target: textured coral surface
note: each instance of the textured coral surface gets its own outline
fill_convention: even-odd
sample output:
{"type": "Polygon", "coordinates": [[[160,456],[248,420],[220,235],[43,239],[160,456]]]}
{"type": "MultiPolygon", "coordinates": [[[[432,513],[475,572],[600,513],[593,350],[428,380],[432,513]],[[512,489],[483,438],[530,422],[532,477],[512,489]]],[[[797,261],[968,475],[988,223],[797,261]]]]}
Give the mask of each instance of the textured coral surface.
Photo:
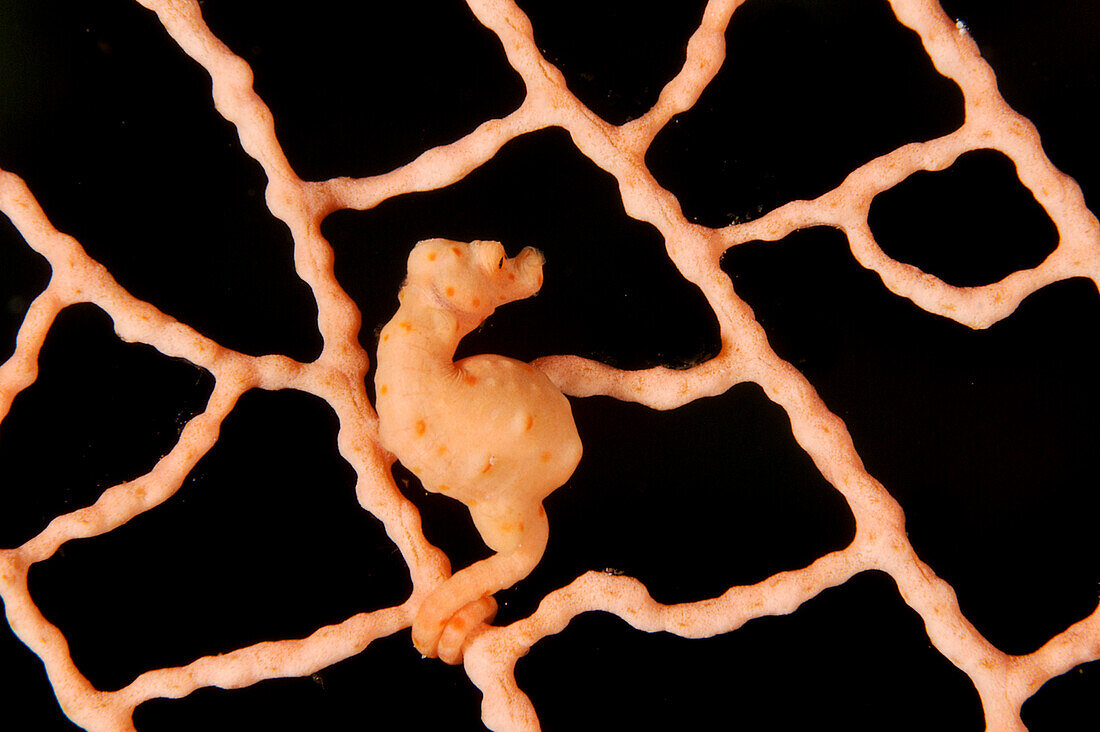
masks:
{"type": "Polygon", "coordinates": [[[698,727],[768,717],[773,728],[1076,729],[1099,712],[1095,446],[1098,225],[1100,158],[1094,138],[1100,19],[1087,2],[1003,3],[838,0],[683,2],[644,16],[629,2],[438,2],[408,10],[319,1],[287,11],[257,0],[141,4],[135,2],[0,2],[0,208],[15,225],[0,225],[0,591],[13,633],[0,633],[0,716],[47,730],[84,729],[361,728],[535,729],[601,729],[613,725],[698,727]],[[546,500],[551,535],[544,559],[525,581],[497,595],[501,612],[467,649],[464,671],[418,656],[408,634],[417,606],[449,573],[489,555],[462,506],[426,491],[374,439],[373,355],[415,241],[436,236],[538,247],[547,258],[541,294],[501,310],[461,345],[459,356],[490,352],[533,361],[569,395],[586,454],[572,480],[546,500]]]}

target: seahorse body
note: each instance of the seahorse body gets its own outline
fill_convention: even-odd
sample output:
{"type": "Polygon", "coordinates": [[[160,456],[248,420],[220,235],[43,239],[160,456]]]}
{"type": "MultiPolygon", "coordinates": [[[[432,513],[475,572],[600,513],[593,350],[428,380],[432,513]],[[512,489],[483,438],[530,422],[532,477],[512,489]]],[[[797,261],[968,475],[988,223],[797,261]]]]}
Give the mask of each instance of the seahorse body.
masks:
{"type": "MultiPolygon", "coordinates": [[[[485,543],[498,554],[456,573],[424,602],[414,624],[414,641],[424,655],[435,655],[443,627],[460,609],[520,580],[537,564],[545,547],[547,528],[541,501],[570,477],[583,451],[567,399],[542,373],[525,363],[497,355],[480,355],[453,362],[458,341],[487,318],[499,305],[534,295],[542,285],[543,257],[530,247],[513,259],[506,258],[500,243],[479,241],[468,244],[435,238],[418,244],[409,256],[407,279],[399,295],[400,307],[392,320],[381,330],[375,379],[381,444],[419,477],[426,489],[456,498],[467,506],[485,543]]],[[[448,648],[446,661],[461,657],[461,649],[448,648]]]]}

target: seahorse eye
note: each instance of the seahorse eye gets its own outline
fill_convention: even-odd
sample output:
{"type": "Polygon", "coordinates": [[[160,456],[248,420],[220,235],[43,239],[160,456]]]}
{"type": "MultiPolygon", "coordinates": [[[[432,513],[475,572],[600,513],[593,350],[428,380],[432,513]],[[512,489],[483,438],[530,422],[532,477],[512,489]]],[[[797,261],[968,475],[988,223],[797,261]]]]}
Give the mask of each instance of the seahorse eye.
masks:
{"type": "Polygon", "coordinates": [[[504,248],[499,242],[487,241],[475,242],[475,255],[476,259],[485,272],[492,273],[502,268],[506,255],[504,248]]]}

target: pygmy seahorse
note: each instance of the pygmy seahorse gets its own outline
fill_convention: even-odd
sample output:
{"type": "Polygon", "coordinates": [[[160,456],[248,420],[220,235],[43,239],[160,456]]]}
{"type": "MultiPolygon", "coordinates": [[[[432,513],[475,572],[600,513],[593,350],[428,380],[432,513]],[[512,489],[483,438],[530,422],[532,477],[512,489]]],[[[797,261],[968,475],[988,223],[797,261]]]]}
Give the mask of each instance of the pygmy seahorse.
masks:
{"type": "Polygon", "coordinates": [[[400,308],[380,333],[375,384],[381,444],[418,477],[427,490],[451,496],[467,506],[484,541],[495,554],[452,575],[423,600],[413,622],[413,642],[422,654],[457,664],[470,627],[493,617],[497,606],[491,595],[527,576],[540,560],[548,539],[548,523],[541,501],[570,477],[581,458],[582,447],[568,401],[544,374],[526,363],[490,353],[453,361],[458,342],[503,304],[535,295],[542,285],[544,258],[531,246],[510,260],[499,242],[476,241],[469,244],[433,238],[416,244],[408,259],[408,276],[399,294],[400,308]]]}

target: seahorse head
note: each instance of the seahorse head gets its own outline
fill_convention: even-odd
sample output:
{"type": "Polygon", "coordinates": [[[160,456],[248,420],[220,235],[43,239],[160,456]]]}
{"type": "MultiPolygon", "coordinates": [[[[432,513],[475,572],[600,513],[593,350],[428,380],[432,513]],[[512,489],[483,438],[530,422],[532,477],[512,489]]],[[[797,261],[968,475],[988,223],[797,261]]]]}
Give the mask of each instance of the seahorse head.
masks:
{"type": "Polygon", "coordinates": [[[538,250],[528,246],[515,258],[507,258],[503,245],[494,241],[457,242],[445,239],[429,239],[416,244],[409,257],[406,287],[419,287],[429,291],[438,303],[464,319],[470,318],[480,322],[486,318],[500,305],[529,297],[537,293],[542,284],[544,258],[538,250]]]}

